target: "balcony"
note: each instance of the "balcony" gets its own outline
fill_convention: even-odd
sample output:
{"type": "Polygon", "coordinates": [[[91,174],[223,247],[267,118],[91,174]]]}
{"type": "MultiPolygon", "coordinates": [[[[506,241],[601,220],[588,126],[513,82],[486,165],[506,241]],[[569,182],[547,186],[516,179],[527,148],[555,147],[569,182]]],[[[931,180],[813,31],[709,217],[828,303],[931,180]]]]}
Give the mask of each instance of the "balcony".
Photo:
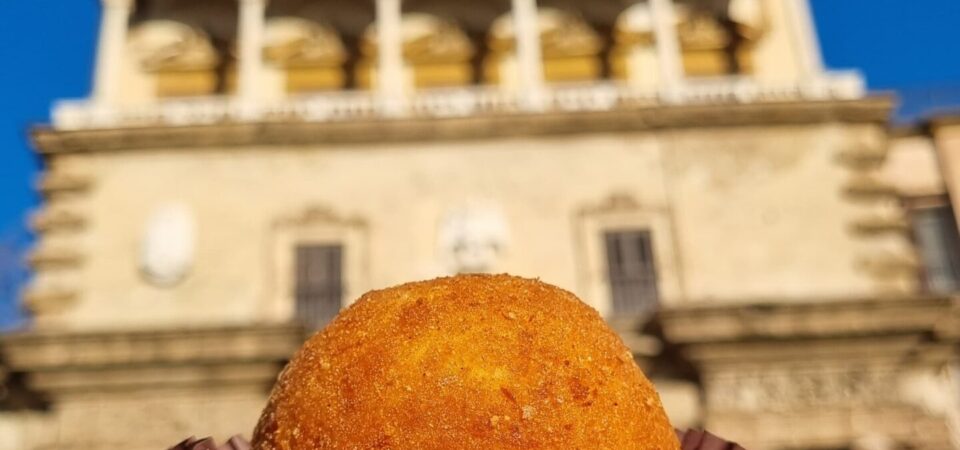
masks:
{"type": "Polygon", "coordinates": [[[855,99],[864,96],[863,79],[855,72],[834,72],[806,82],[780,84],[762,83],[749,77],[730,77],[690,80],[675,90],[637,89],[626,84],[612,81],[600,81],[587,84],[556,84],[548,86],[536,102],[530,102],[530,96],[492,86],[424,89],[403,99],[382,97],[371,91],[345,91],[291,96],[280,101],[255,103],[228,96],[169,99],[141,105],[115,106],[100,104],[90,100],[72,100],[59,102],[53,110],[53,126],[59,130],[75,130],[175,126],[196,126],[226,123],[290,122],[323,122],[420,118],[446,118],[498,114],[535,114],[539,113],[604,111],[670,105],[711,105],[767,102],[774,103],[855,99]]]}

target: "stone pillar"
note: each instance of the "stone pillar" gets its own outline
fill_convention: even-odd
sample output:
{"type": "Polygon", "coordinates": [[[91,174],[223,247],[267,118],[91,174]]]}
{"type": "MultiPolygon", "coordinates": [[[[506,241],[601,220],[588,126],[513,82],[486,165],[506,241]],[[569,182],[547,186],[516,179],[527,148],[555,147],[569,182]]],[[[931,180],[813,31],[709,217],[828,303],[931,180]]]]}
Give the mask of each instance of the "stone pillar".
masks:
{"type": "Polygon", "coordinates": [[[817,78],[824,70],[819,43],[814,25],[808,0],[788,0],[784,3],[790,26],[791,39],[797,56],[801,79],[808,79],[817,78]]]}
{"type": "Polygon", "coordinates": [[[266,0],[238,0],[240,5],[238,34],[239,48],[238,63],[239,67],[238,82],[238,95],[247,104],[255,102],[259,95],[263,70],[263,42],[264,36],[266,0]]]}
{"type": "Polygon", "coordinates": [[[101,24],[93,89],[93,98],[98,102],[107,104],[114,103],[120,94],[120,83],[123,66],[123,59],[129,18],[133,7],[133,0],[101,0],[102,4],[101,24]]]}
{"type": "Polygon", "coordinates": [[[401,27],[402,17],[402,9],[401,0],[376,0],[376,6],[377,54],[378,58],[377,65],[376,84],[384,114],[393,116],[402,114],[404,107],[404,79],[403,40],[401,27]]]}
{"type": "Polygon", "coordinates": [[[544,97],[543,80],[544,74],[536,0],[512,0],[512,12],[514,31],[516,42],[516,53],[521,107],[528,110],[542,110],[544,106],[544,97]]]}
{"type": "Polygon", "coordinates": [[[682,61],[682,52],[676,27],[676,19],[672,0],[649,0],[651,15],[653,23],[661,87],[666,101],[677,102],[681,100],[684,71],[682,61]]]}

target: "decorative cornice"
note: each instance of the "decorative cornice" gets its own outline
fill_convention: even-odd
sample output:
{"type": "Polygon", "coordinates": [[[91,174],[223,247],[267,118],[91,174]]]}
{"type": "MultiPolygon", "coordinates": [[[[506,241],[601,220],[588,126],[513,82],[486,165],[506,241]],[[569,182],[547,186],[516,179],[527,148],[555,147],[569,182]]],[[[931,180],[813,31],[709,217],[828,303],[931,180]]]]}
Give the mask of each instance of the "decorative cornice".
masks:
{"type": "Polygon", "coordinates": [[[373,119],[326,123],[294,122],[248,124],[236,123],[202,126],[162,127],[61,131],[49,128],[38,128],[33,131],[33,143],[41,154],[132,150],[153,148],[176,149],[191,149],[203,147],[234,147],[258,145],[294,145],[434,141],[487,138],[492,136],[505,137],[578,134],[596,132],[617,132],[676,128],[804,124],[832,122],[886,123],[893,103],[888,97],[870,97],[858,100],[810,101],[798,102],[668,106],[627,106],[611,111],[577,112],[559,112],[536,114],[507,113],[476,116],[465,118],[377,120],[373,119]]]}
{"type": "Polygon", "coordinates": [[[901,217],[885,217],[878,216],[874,217],[866,217],[855,220],[851,225],[851,230],[854,234],[862,236],[873,236],[891,234],[901,235],[906,236],[910,231],[910,225],[908,221],[901,217]]]}
{"type": "Polygon", "coordinates": [[[753,341],[758,340],[790,340],[835,338],[847,336],[885,336],[909,333],[928,333],[938,329],[941,322],[955,323],[960,314],[960,301],[947,297],[902,296],[882,298],[825,300],[816,302],[774,301],[743,304],[694,304],[680,305],[664,309],[660,314],[667,338],[674,344],[686,344],[753,341]]]}
{"type": "Polygon", "coordinates": [[[82,191],[90,187],[91,182],[89,178],[73,174],[52,171],[44,173],[38,182],[36,187],[38,191],[48,196],[56,193],[65,192],[75,192],[82,191]]]}
{"type": "Polygon", "coordinates": [[[29,287],[22,292],[21,299],[23,307],[35,315],[40,316],[59,313],[69,308],[75,304],[79,294],[74,290],[58,288],[51,288],[29,287]]]}
{"type": "Polygon", "coordinates": [[[947,439],[946,419],[905,394],[903,381],[920,372],[932,379],[955,355],[960,302],[948,297],[904,297],[892,298],[838,299],[816,303],[783,301],[745,305],[710,305],[684,306],[664,311],[661,318],[665,336],[697,367],[702,385],[708,426],[732,436],[749,437],[746,448],[802,448],[847,446],[862,433],[855,428],[844,426],[830,428],[815,438],[830,437],[830,443],[784,438],[782,429],[816,429],[826,423],[850,424],[861,421],[869,427],[879,423],[895,424],[906,423],[911,426],[890,428],[891,438],[923,448],[939,448],[947,439]],[[917,436],[942,432],[935,445],[927,445],[917,436]]]}
{"type": "Polygon", "coordinates": [[[920,268],[920,264],[916,256],[907,254],[897,254],[885,252],[869,256],[865,256],[858,259],[857,264],[858,267],[876,279],[881,280],[888,281],[896,277],[905,277],[914,278],[917,274],[920,268]]]}
{"type": "Polygon", "coordinates": [[[598,202],[585,205],[577,210],[577,214],[581,216],[600,215],[644,210],[648,211],[653,208],[645,208],[631,193],[619,192],[615,192],[598,202]]]}
{"type": "Polygon", "coordinates": [[[944,192],[926,195],[905,195],[901,197],[905,210],[940,207],[945,206],[950,204],[950,199],[948,194],[944,192]]]}
{"type": "Polygon", "coordinates": [[[856,146],[845,149],[837,155],[837,159],[840,164],[852,170],[867,170],[874,169],[882,165],[887,156],[887,151],[886,147],[877,149],[864,146],[856,146]]]}
{"type": "Polygon", "coordinates": [[[45,233],[54,231],[82,229],[86,222],[84,217],[72,211],[63,209],[44,209],[34,214],[29,221],[32,229],[38,232],[45,233]]]}
{"type": "Polygon", "coordinates": [[[260,325],[251,324],[244,326],[175,327],[146,330],[99,330],[71,331],[39,329],[0,336],[0,345],[6,349],[5,362],[15,369],[35,370],[85,366],[182,363],[193,361],[227,361],[257,357],[285,359],[302,344],[304,335],[300,327],[288,324],[260,325]]]}
{"type": "Polygon", "coordinates": [[[366,226],[366,222],[361,217],[350,217],[341,215],[335,212],[330,208],[322,206],[310,206],[298,214],[282,217],[276,221],[275,225],[281,227],[290,227],[305,226],[321,224],[334,224],[362,228],[366,226]]]}
{"type": "Polygon", "coordinates": [[[845,184],[844,189],[845,194],[854,199],[885,199],[896,198],[900,195],[896,186],[892,184],[868,175],[859,175],[852,178],[845,184]]]}
{"type": "Polygon", "coordinates": [[[41,270],[47,268],[75,267],[82,263],[83,259],[83,255],[75,251],[70,249],[40,246],[31,251],[27,258],[28,264],[35,269],[41,270]]]}
{"type": "Polygon", "coordinates": [[[6,364],[14,370],[30,373],[31,387],[55,395],[70,393],[80,394],[109,390],[172,386],[208,387],[229,384],[262,384],[266,387],[272,383],[281,364],[290,357],[303,342],[305,335],[299,327],[282,324],[272,325],[246,325],[196,328],[114,331],[63,331],[41,330],[10,334],[0,337],[0,350],[4,355],[6,364]]]}
{"type": "Polygon", "coordinates": [[[927,120],[928,126],[934,129],[941,127],[960,125],[960,112],[954,111],[953,112],[945,113],[935,116],[927,120]]]}

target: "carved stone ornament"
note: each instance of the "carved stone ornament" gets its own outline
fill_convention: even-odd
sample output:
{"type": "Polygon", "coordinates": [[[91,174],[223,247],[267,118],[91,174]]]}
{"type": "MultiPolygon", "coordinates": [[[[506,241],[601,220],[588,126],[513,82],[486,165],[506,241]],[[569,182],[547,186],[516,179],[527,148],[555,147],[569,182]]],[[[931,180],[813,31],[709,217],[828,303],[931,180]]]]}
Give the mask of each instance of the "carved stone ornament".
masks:
{"type": "Polygon", "coordinates": [[[187,207],[181,204],[169,204],[157,208],[148,219],[142,243],[140,264],[143,275],[150,283],[163,287],[173,286],[179,282],[188,274],[193,262],[195,250],[195,225],[193,216],[187,207]]]}
{"type": "Polygon", "coordinates": [[[336,30],[329,26],[301,18],[299,17],[273,17],[267,21],[265,28],[265,55],[268,60],[284,65],[302,66],[319,65],[324,66],[342,64],[346,57],[346,51],[343,43],[336,30]]]}
{"type": "Polygon", "coordinates": [[[632,194],[623,192],[614,192],[598,203],[586,205],[578,210],[579,215],[599,215],[626,212],[635,212],[644,208],[641,204],[632,194]]]}
{"type": "Polygon", "coordinates": [[[151,20],[138,25],[131,30],[128,41],[129,53],[138,57],[142,67],[148,71],[169,71],[213,68],[217,63],[219,57],[214,49],[209,37],[201,30],[180,22],[169,20],[151,20]]]}
{"type": "MultiPolygon", "coordinates": [[[[581,17],[563,10],[552,8],[538,8],[538,22],[540,30],[540,37],[544,56],[548,58],[581,55],[593,56],[601,50],[602,42],[596,31],[581,17]]],[[[491,27],[489,45],[494,52],[506,52],[514,50],[516,40],[514,36],[512,13],[506,13],[496,19],[491,27]]]]}
{"type": "MultiPolygon", "coordinates": [[[[454,22],[433,15],[422,13],[409,13],[402,15],[401,30],[404,57],[412,63],[466,62],[473,56],[475,49],[467,34],[454,22]]],[[[364,32],[361,42],[361,52],[368,57],[375,57],[378,51],[377,31],[376,24],[371,24],[364,32]]]]}
{"type": "Polygon", "coordinates": [[[439,229],[438,244],[441,255],[441,261],[450,273],[468,273],[487,272],[494,269],[501,254],[508,243],[508,230],[507,223],[500,209],[495,205],[476,202],[450,209],[442,217],[439,229]]]}
{"type": "Polygon", "coordinates": [[[840,405],[850,406],[861,405],[879,406],[891,401],[897,389],[896,372],[889,369],[850,366],[852,367],[838,367],[786,368],[751,371],[713,378],[709,381],[708,402],[713,409],[728,411],[758,412],[773,410],[787,410],[840,405]]]}

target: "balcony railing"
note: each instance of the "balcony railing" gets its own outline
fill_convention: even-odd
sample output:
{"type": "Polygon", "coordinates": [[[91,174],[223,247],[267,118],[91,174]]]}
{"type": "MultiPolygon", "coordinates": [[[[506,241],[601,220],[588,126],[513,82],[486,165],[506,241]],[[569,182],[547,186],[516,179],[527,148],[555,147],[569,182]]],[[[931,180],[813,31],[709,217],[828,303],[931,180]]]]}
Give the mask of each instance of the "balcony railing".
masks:
{"type": "Polygon", "coordinates": [[[532,108],[519,93],[507,91],[494,86],[478,86],[421,90],[401,101],[384,99],[369,91],[344,91],[293,96],[274,102],[251,104],[234,97],[203,97],[159,100],[149,104],[116,106],[100,104],[87,100],[60,101],[53,110],[53,124],[56,129],[67,130],[167,126],[190,126],[226,123],[273,122],[329,122],[392,118],[443,118],[512,113],[599,111],[673,104],[691,105],[850,99],[860,98],[865,94],[862,78],[856,73],[843,72],[828,74],[817,79],[798,83],[779,84],[763,83],[749,77],[737,77],[690,80],[674,91],[635,88],[622,83],[608,82],[550,85],[545,91],[541,102],[532,108]]]}

